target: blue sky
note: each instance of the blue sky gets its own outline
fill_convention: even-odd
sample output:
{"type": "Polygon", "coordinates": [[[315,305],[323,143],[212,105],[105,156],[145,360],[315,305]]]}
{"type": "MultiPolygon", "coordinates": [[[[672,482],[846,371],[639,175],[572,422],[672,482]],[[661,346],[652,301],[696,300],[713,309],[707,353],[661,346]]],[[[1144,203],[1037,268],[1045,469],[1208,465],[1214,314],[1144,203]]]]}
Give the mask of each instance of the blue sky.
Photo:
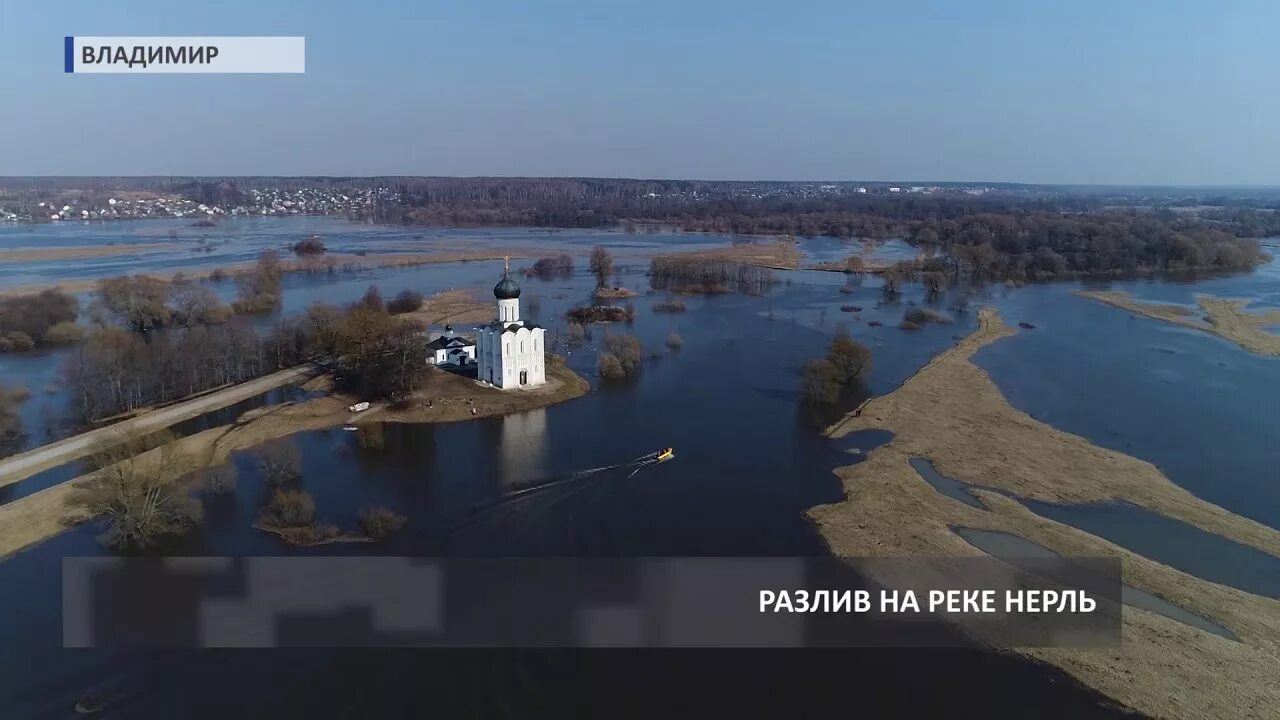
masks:
{"type": "Polygon", "coordinates": [[[1280,4],[1269,0],[1189,3],[1180,0],[939,2],[620,0],[232,0],[178,3],[171,0],[5,0],[0,10],[0,174],[281,174],[573,175],[721,179],[885,179],[1162,184],[1280,184],[1280,4]],[[64,35],[306,35],[308,72],[301,76],[68,76],[61,71],[64,35]]]}

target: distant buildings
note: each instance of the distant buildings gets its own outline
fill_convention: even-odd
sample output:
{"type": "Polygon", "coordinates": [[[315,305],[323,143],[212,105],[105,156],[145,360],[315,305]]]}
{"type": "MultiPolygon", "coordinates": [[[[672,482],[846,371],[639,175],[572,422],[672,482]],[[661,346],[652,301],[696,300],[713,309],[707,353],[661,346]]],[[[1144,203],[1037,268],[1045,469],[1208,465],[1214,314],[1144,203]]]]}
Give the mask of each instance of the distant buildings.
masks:
{"type": "Polygon", "coordinates": [[[476,362],[476,347],[475,343],[456,335],[451,325],[446,324],[444,334],[428,343],[428,363],[440,367],[447,367],[452,366],[461,368],[476,362]]]}

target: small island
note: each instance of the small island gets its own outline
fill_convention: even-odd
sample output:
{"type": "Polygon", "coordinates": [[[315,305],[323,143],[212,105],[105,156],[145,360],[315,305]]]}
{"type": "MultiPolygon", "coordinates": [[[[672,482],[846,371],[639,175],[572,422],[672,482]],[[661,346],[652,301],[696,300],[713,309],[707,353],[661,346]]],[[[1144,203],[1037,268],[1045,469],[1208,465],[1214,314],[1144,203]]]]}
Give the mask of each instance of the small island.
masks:
{"type": "Polygon", "coordinates": [[[1248,300],[1234,300],[1202,295],[1197,296],[1197,301],[1204,314],[1202,318],[1195,317],[1193,311],[1178,305],[1143,303],[1123,292],[1111,291],[1078,291],[1077,295],[1095,300],[1153,319],[1214,334],[1238,345],[1249,352],[1280,358],[1280,335],[1267,331],[1268,327],[1280,325],[1280,310],[1274,309],[1254,314],[1246,310],[1248,300]]]}

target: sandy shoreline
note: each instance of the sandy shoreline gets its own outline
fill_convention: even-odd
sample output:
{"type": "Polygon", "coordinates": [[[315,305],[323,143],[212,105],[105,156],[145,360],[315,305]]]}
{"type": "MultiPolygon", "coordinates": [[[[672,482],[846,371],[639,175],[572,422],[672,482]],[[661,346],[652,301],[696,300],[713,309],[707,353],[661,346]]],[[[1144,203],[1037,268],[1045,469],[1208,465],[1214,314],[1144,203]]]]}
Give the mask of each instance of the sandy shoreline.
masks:
{"type": "Polygon", "coordinates": [[[1213,334],[1230,341],[1251,352],[1280,358],[1280,335],[1267,332],[1266,327],[1280,325],[1280,309],[1255,314],[1245,310],[1248,300],[1237,300],[1198,295],[1196,300],[1204,313],[1204,317],[1198,317],[1181,306],[1140,302],[1122,291],[1077,291],[1076,295],[1096,300],[1147,317],[1213,334]]]}
{"type": "MultiPolygon", "coordinates": [[[[169,461],[182,464],[183,473],[220,465],[233,453],[300,432],[373,422],[400,422],[421,423],[454,422],[501,416],[560,403],[582,396],[590,390],[590,384],[560,362],[547,361],[548,384],[530,390],[504,391],[488,387],[466,378],[437,371],[407,407],[394,409],[380,403],[363,413],[353,414],[346,409],[355,398],[336,395],[260,408],[246,413],[232,423],[175,440],[169,461]],[[425,398],[433,399],[428,407],[425,398]]],[[[70,526],[86,520],[65,503],[81,476],[0,506],[0,559],[5,557],[58,534],[70,526]]],[[[161,453],[152,450],[138,457],[158,459],[161,453]]],[[[317,389],[324,386],[323,381],[313,381],[307,385],[317,389]]]]}
{"type": "Polygon", "coordinates": [[[865,462],[836,470],[845,487],[846,501],[814,508],[809,513],[835,554],[849,556],[976,556],[982,553],[951,530],[959,526],[1013,533],[1066,555],[1122,557],[1127,584],[1146,590],[1227,627],[1242,640],[1238,643],[1142,610],[1125,608],[1122,647],[1115,649],[1024,648],[1021,653],[1059,667],[1090,686],[1135,709],[1159,717],[1264,717],[1280,703],[1280,688],[1273,682],[1280,663],[1280,601],[1208,582],[1137,555],[1100,538],[1036,515],[1019,503],[994,492],[979,492],[989,510],[976,509],[938,493],[908,465],[911,457],[929,458],[943,474],[965,482],[998,488],[1039,500],[1076,503],[1124,499],[1280,556],[1280,532],[1202,501],[1173,484],[1148,462],[1096,447],[1082,438],[1056,430],[1011,407],[988,376],[969,360],[979,348],[1013,334],[991,309],[981,311],[979,329],[928,364],[894,393],[874,399],[830,429],[832,437],[871,427],[895,432],[893,441],[871,452],[865,462]]]}

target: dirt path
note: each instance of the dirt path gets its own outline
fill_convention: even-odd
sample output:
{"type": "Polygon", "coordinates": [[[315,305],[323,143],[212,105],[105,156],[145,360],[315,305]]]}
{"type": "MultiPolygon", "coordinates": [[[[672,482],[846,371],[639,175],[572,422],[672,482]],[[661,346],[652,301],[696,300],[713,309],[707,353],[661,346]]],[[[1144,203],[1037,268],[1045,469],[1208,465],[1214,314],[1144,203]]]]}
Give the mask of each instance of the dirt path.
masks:
{"type": "Polygon", "coordinates": [[[189,400],[155,410],[25,452],[0,461],[0,487],[18,482],[40,471],[82,458],[90,453],[100,443],[122,433],[148,433],[167,428],[177,423],[213,410],[217,410],[285,385],[304,380],[315,373],[309,366],[285,370],[189,400]]]}
{"type": "Polygon", "coordinates": [[[1124,612],[1121,648],[1025,648],[1019,652],[1060,667],[1087,684],[1144,713],[1167,718],[1265,717],[1280,704],[1280,689],[1273,681],[1280,664],[1280,601],[1205,581],[1138,555],[1098,537],[1042,517],[1001,493],[978,491],[988,509],[975,508],[936,492],[908,463],[915,457],[928,458],[942,474],[964,482],[996,488],[1039,500],[1070,503],[1127,500],[1275,555],[1280,555],[1280,532],[1196,498],[1167,479],[1150,463],[1092,445],[1083,438],[1052,428],[1011,407],[987,374],[970,361],[979,348],[1014,334],[991,309],[983,308],[978,329],[952,349],[935,358],[894,392],[874,399],[830,429],[833,437],[872,427],[894,432],[891,442],[872,451],[864,462],[838,469],[847,496],[843,502],[814,508],[809,512],[834,554],[851,557],[970,556],[982,554],[952,530],[958,526],[1011,533],[1071,557],[1122,557],[1126,584],[1141,588],[1228,628],[1240,638],[1240,643],[1204,632],[1156,614],[1128,607],[1124,612]]]}

